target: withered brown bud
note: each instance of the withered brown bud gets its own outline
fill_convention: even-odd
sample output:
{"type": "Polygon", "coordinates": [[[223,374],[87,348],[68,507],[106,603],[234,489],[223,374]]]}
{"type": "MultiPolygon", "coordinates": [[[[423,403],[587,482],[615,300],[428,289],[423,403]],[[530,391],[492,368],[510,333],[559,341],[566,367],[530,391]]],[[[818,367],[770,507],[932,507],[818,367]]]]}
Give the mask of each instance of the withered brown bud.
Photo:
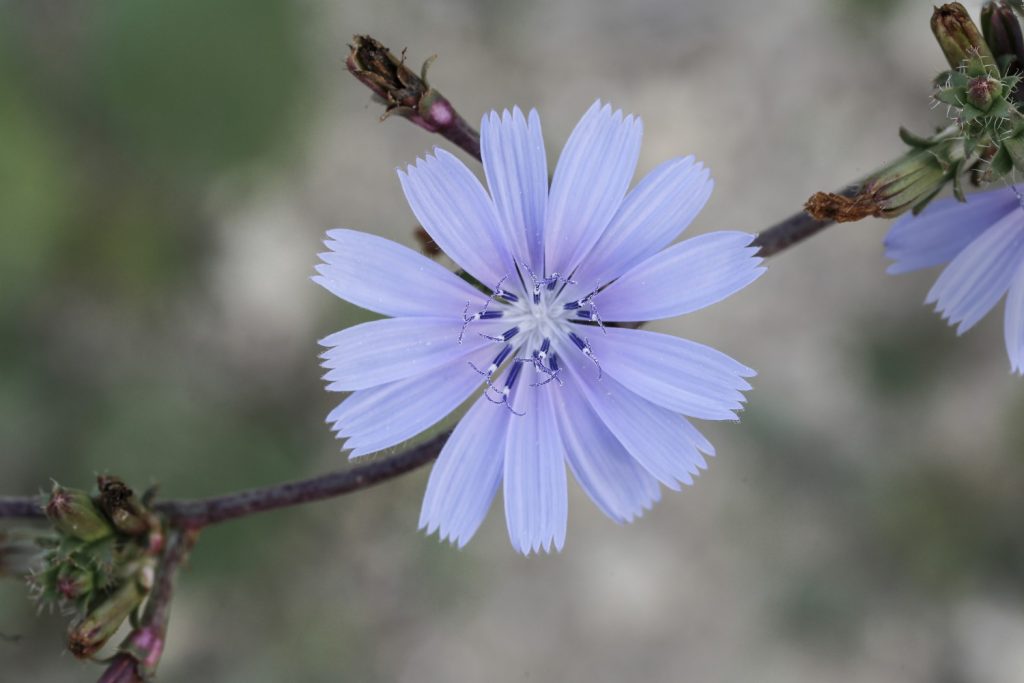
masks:
{"type": "Polygon", "coordinates": [[[894,217],[912,209],[917,211],[938,193],[954,173],[953,143],[948,141],[933,145],[929,148],[914,150],[865,181],[858,192],[851,196],[820,192],[812,196],[805,205],[805,210],[816,219],[840,222],[853,222],[869,217],[894,217]]]}
{"type": "Polygon", "coordinates": [[[367,35],[355,35],[346,62],[347,68],[357,79],[372,90],[385,106],[384,118],[392,114],[401,116],[430,132],[440,133],[479,158],[479,137],[475,130],[469,127],[447,99],[438,91],[430,86],[425,75],[434,57],[426,60],[418,74],[406,66],[404,52],[400,58],[378,41],[367,35]]]}
{"type": "Polygon", "coordinates": [[[147,532],[151,526],[150,518],[151,514],[137,498],[132,490],[120,479],[116,477],[103,475],[98,478],[97,483],[99,491],[99,505],[110,519],[119,532],[126,535],[135,536],[141,535],[147,532]]]}

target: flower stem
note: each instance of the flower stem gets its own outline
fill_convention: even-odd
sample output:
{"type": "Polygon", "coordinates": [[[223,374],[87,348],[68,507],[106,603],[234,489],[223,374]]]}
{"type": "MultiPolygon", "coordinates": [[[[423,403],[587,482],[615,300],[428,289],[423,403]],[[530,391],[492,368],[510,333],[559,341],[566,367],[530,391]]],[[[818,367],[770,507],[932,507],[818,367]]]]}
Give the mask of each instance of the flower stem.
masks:
{"type": "MultiPolygon", "coordinates": [[[[776,254],[816,234],[834,223],[834,220],[825,220],[814,218],[805,211],[800,211],[758,233],[752,244],[761,248],[757,256],[768,257],[776,254]]],[[[853,197],[858,193],[861,187],[860,183],[855,183],[847,186],[837,194],[844,197],[853,197]]]]}
{"type": "Polygon", "coordinates": [[[33,496],[16,497],[10,496],[0,496],[0,518],[35,519],[45,519],[45,515],[42,501],[39,497],[33,496]]]}
{"type": "Polygon", "coordinates": [[[250,515],[259,512],[327,499],[356,491],[390,479],[427,464],[436,458],[450,433],[446,432],[396,455],[363,464],[346,470],[329,473],[303,480],[264,487],[211,498],[194,500],[166,501],[157,504],[153,507],[166,518],[172,527],[198,529],[208,525],[250,515]]]}

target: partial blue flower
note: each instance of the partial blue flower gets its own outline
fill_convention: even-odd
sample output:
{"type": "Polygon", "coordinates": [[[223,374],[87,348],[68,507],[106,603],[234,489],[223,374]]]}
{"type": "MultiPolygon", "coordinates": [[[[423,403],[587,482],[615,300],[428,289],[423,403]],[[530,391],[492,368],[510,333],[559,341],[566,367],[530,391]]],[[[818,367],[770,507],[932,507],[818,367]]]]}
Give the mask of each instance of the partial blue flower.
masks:
{"type": "Polygon", "coordinates": [[[616,327],[612,323],[662,319],[701,309],[742,289],[763,273],[750,233],[715,232],[669,246],[702,208],[713,188],[708,171],[691,157],[665,161],[628,192],[639,156],[642,122],[597,101],[584,115],[563,149],[550,184],[539,118],[535,111],[486,114],[481,125],[481,152],[488,189],[455,157],[439,148],[398,174],[415,216],[439,247],[482,287],[474,287],[442,266],[394,242],[353,230],[331,229],[315,280],[340,298],[387,317],[338,332],[322,340],[328,390],[352,393],[326,418],[354,458],[392,447],[433,426],[470,398],[476,397],[453,431],[431,472],[420,516],[420,527],[462,547],[477,530],[501,487],[510,542],[522,553],[563,548],[567,517],[567,468],[603,513],[619,523],[632,522],[659,499],[661,484],[675,491],[698,475],[715,449],[688,419],[735,420],[754,371],[711,347],[659,333],[616,327]]]}
{"type": "Polygon", "coordinates": [[[1024,211],[1020,197],[1012,186],[970,195],[964,204],[951,197],[934,202],[916,217],[908,215],[896,221],[885,239],[886,255],[895,261],[887,271],[891,273],[903,273],[944,264],[948,264],[926,297],[925,304],[935,304],[936,309],[961,335],[974,326],[1007,294],[1005,313],[1005,342],[1013,373],[1024,373],[1024,211]]]}

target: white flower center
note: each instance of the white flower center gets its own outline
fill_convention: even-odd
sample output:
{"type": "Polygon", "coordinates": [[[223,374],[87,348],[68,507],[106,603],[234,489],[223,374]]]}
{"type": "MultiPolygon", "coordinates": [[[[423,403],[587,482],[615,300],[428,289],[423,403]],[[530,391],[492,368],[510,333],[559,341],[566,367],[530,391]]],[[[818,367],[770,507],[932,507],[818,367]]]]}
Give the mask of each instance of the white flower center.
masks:
{"type": "Polygon", "coordinates": [[[554,382],[562,386],[561,369],[551,341],[567,339],[598,367],[598,378],[602,372],[587,339],[577,334],[570,323],[596,323],[603,330],[603,325],[593,300],[596,290],[578,298],[574,298],[573,281],[555,273],[540,279],[527,269],[528,278],[516,275],[514,283],[504,289],[508,276],[499,282],[484,307],[470,314],[468,302],[463,314],[464,324],[459,344],[473,323],[479,320],[501,320],[507,322],[508,328],[499,335],[478,334],[501,345],[501,349],[486,370],[469,363],[471,367],[484,377],[487,388],[486,397],[494,403],[505,405],[514,412],[509,403],[510,394],[525,365],[530,365],[539,378],[529,386],[538,387],[554,382]],[[492,377],[508,361],[511,365],[505,376],[505,385],[500,388],[491,383],[492,377]]]}

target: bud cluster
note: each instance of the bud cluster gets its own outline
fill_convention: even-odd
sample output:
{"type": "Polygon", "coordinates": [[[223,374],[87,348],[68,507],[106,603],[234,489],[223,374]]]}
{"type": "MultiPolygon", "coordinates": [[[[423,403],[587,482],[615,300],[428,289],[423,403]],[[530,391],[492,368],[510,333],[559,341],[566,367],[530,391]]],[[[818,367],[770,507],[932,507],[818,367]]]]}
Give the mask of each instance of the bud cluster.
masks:
{"type": "Polygon", "coordinates": [[[988,1],[981,12],[982,25],[979,29],[961,3],[948,3],[935,8],[931,21],[932,31],[950,67],[935,79],[934,102],[945,105],[952,125],[932,136],[920,137],[901,129],[900,136],[909,148],[902,157],[867,178],[853,195],[815,194],[805,207],[811,215],[822,220],[853,221],[869,216],[894,217],[909,210],[918,213],[952,181],[955,195],[964,201],[963,179],[967,177],[975,186],[1024,171],[1024,70],[1024,39],[1019,16],[1024,7],[1019,1],[988,1]]]}
{"type": "Polygon", "coordinates": [[[932,21],[932,29],[952,68],[940,74],[936,81],[935,101],[946,105],[948,114],[960,130],[963,139],[965,157],[984,151],[1013,136],[1024,123],[1024,119],[1012,100],[1021,76],[1005,51],[1014,47],[1012,37],[1014,26],[1019,34],[1019,23],[1009,7],[990,5],[987,13],[986,30],[982,31],[974,23],[962,5],[953,3],[936,8],[932,21]],[[985,39],[985,33],[996,40],[1000,58],[996,57],[985,39]],[[1000,69],[1000,60],[1007,70],[1000,69]]]}
{"type": "Polygon", "coordinates": [[[85,658],[94,655],[145,600],[153,583],[154,572],[163,544],[163,531],[158,518],[120,479],[101,475],[98,480],[98,492],[94,494],[54,484],[45,511],[58,535],[45,543],[43,567],[30,578],[40,605],[55,605],[74,616],[68,635],[68,648],[77,657],[85,658]]]}

